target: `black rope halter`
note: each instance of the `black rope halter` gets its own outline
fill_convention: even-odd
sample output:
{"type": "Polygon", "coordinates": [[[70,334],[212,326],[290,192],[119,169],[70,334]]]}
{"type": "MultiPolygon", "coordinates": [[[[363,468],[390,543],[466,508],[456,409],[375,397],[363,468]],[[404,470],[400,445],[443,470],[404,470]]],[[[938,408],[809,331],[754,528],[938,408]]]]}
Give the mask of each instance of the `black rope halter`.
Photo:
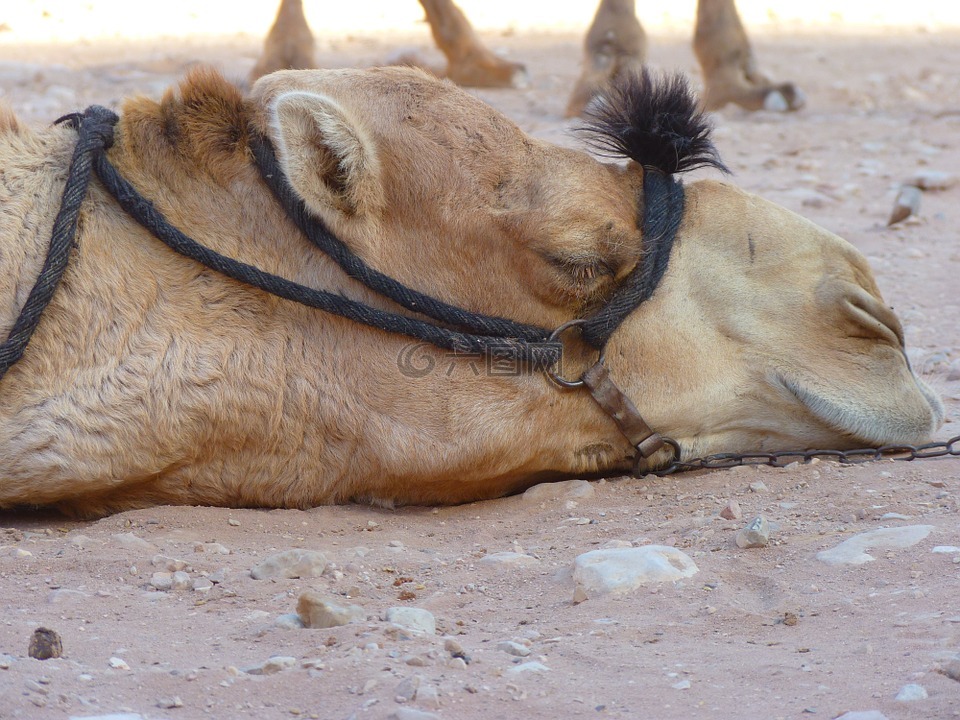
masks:
{"type": "MultiPolygon", "coordinates": [[[[263,179],[299,229],[351,277],[403,307],[451,327],[447,327],[379,309],[331,292],[310,288],[223,255],[191,239],[168,222],[111,164],[105,151],[111,147],[118,116],[102,106],[91,106],[84,112],[63,116],[56,123],[68,123],[79,135],[45,261],[36,282],[6,341],[0,345],[0,379],[21,357],[67,266],[82,202],[94,170],[105,189],[132,218],[175,251],[230,278],[275,295],[391,333],[404,335],[459,354],[510,356],[536,370],[548,370],[559,362],[563,347],[551,330],[465,310],[418,292],[368,266],[311,213],[286,180],[268,140],[256,134],[251,139],[251,146],[263,179]]],[[[599,312],[581,321],[583,338],[594,347],[602,348],[629,313],[653,294],[667,267],[673,241],[683,214],[683,185],[673,177],[651,169],[644,175],[644,209],[642,217],[643,259],[599,312]]]]}

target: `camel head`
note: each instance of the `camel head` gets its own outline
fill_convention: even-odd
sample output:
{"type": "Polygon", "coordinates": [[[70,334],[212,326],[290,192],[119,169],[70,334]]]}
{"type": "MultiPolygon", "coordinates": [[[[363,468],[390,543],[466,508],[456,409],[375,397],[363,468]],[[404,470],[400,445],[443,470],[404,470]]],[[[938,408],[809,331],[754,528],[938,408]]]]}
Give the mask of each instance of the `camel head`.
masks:
{"type": "MultiPolygon", "coordinates": [[[[252,89],[257,124],[271,137],[288,180],[310,209],[371,265],[418,289],[472,310],[551,328],[594,312],[643,259],[641,225],[646,149],[630,145],[639,103],[635,88],[612,93],[592,132],[627,156],[626,164],[600,162],[585,152],[554,146],[527,136],[498,112],[450,84],[409,69],[280,72],[261,79],[252,89]]],[[[651,299],[638,306],[613,334],[606,347],[606,362],[613,376],[653,428],[679,442],[685,457],[717,452],[915,443],[927,440],[943,421],[943,405],[908,365],[900,321],[882,299],[866,259],[849,243],[783,208],[718,181],[698,181],[686,186],[685,210],[667,270],[651,299]]],[[[515,380],[537,389],[544,404],[578,408],[578,419],[554,416],[552,423],[575,425],[582,441],[609,448],[607,467],[622,465],[625,452],[612,424],[580,391],[563,391],[538,375],[515,380]]],[[[596,350],[568,341],[569,367],[591,362],[596,350]]],[[[663,463],[665,452],[649,462],[663,463]]]]}

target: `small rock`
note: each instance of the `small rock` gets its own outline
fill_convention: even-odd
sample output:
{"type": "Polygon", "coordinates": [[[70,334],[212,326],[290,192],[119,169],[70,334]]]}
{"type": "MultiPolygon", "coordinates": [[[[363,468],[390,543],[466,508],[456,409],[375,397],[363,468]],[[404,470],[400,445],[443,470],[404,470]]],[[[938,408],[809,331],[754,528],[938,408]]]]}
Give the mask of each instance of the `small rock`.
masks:
{"type": "Polygon", "coordinates": [[[467,668],[467,664],[464,658],[460,657],[452,657],[447,663],[447,667],[456,670],[463,670],[467,668]]]}
{"type": "Polygon", "coordinates": [[[578,604],[589,597],[607,594],[622,595],[645,584],[679,580],[690,577],[698,572],[698,568],[689,556],[674,547],[655,545],[647,545],[640,547],[590,551],[577,557],[574,564],[573,579],[575,583],[574,602],[578,604]]]}
{"type": "Polygon", "coordinates": [[[228,555],[232,552],[226,547],[220,543],[215,542],[203,543],[197,543],[193,544],[193,551],[197,553],[228,555]]]}
{"type": "Polygon", "coordinates": [[[436,631],[436,623],[434,615],[426,610],[414,607],[393,607],[387,609],[385,615],[385,620],[413,631],[434,635],[436,631]]]}
{"type": "Polygon", "coordinates": [[[366,613],[362,607],[355,605],[344,605],[331,601],[315,591],[306,591],[300,595],[297,605],[297,613],[306,628],[326,628],[342,626],[354,621],[365,619],[366,613]]]}
{"type": "Polygon", "coordinates": [[[414,675],[401,681],[394,692],[396,702],[401,703],[413,701],[416,697],[421,684],[423,681],[423,677],[419,675],[414,675]]]}
{"type": "Polygon", "coordinates": [[[836,720],[888,720],[888,718],[879,711],[873,710],[866,711],[850,711],[834,719],[836,720]]]}
{"type": "Polygon", "coordinates": [[[417,692],[416,702],[425,707],[433,709],[439,709],[440,705],[439,693],[435,687],[429,683],[422,684],[417,692]]]}
{"type": "Polygon", "coordinates": [[[234,518],[229,518],[227,523],[231,526],[235,527],[239,527],[241,525],[240,521],[234,518]]]}
{"type": "Polygon", "coordinates": [[[60,588],[50,592],[47,596],[46,601],[50,604],[57,604],[68,603],[72,601],[80,601],[89,598],[89,594],[81,591],[69,589],[60,588]]]}
{"type": "Polygon", "coordinates": [[[192,589],[196,592],[206,592],[212,589],[214,584],[212,580],[207,577],[200,577],[192,580],[192,589]]]}
{"type": "Polygon", "coordinates": [[[746,549],[766,547],[769,543],[770,533],[769,523],[765,517],[761,515],[755,518],[737,533],[736,538],[736,543],[738,547],[746,549]]]}
{"type": "Polygon", "coordinates": [[[275,626],[282,629],[302,629],[306,627],[300,615],[296,613],[289,613],[278,616],[274,622],[275,626]]]}
{"type": "Polygon", "coordinates": [[[150,585],[160,591],[167,591],[172,589],[173,583],[173,574],[169,572],[156,572],[151,575],[150,585]]]}
{"type": "Polygon", "coordinates": [[[436,714],[405,707],[400,707],[387,716],[387,720],[440,720],[440,717],[436,714]]]}
{"type": "Polygon", "coordinates": [[[131,670],[129,666],[123,659],[116,657],[111,657],[108,662],[109,667],[116,670],[120,670],[124,671],[131,670]]]}
{"type": "Polygon", "coordinates": [[[131,550],[146,551],[151,551],[156,550],[154,546],[145,540],[130,532],[111,535],[111,539],[121,546],[131,550]]]}
{"type": "Polygon", "coordinates": [[[730,499],[724,508],[719,513],[720,517],[729,520],[738,520],[742,518],[742,511],[738,502],[734,499],[730,499]]]}
{"type": "Polygon", "coordinates": [[[177,571],[172,574],[171,583],[171,590],[178,592],[182,592],[192,588],[192,582],[190,576],[185,572],[181,571],[177,571]]]}
{"type": "Polygon", "coordinates": [[[521,553],[505,551],[488,554],[480,559],[479,561],[482,565],[505,567],[519,567],[539,564],[539,560],[533,556],[521,553]]]}
{"type": "Polygon", "coordinates": [[[749,487],[750,491],[756,493],[763,493],[769,491],[768,487],[761,481],[755,481],[751,483],[750,482],[749,487]]]}
{"type": "Polygon", "coordinates": [[[174,696],[170,698],[161,698],[156,702],[157,707],[164,709],[170,709],[183,707],[183,700],[178,696],[174,696]]]}
{"type": "Polygon", "coordinates": [[[911,517],[900,513],[892,512],[882,514],[879,519],[882,521],[891,520],[907,520],[911,519],[911,517]]]}
{"type": "Polygon", "coordinates": [[[867,551],[873,549],[898,549],[913,546],[927,537],[934,528],[930,525],[916,525],[893,528],[885,528],[861,533],[846,540],[834,548],[819,552],[816,558],[830,565],[858,565],[875,560],[867,551]]]}
{"type": "Polygon", "coordinates": [[[960,547],[956,546],[935,546],[931,552],[941,554],[956,554],[960,553],[960,547]]]}
{"type": "Polygon", "coordinates": [[[295,666],[297,663],[296,658],[285,656],[274,656],[259,665],[244,670],[245,674],[256,675],[272,675],[295,666]]]}
{"type": "Polygon", "coordinates": [[[956,184],[958,179],[956,175],[948,172],[932,170],[921,170],[906,182],[906,183],[922,190],[931,190],[936,191],[948,189],[956,184]]]}
{"type": "Polygon", "coordinates": [[[928,698],[928,693],[924,687],[919,684],[911,683],[903,686],[895,697],[896,700],[902,702],[909,702],[928,698]]]}
{"type": "Polygon", "coordinates": [[[254,567],[250,573],[252,578],[258,580],[276,578],[290,579],[320,577],[327,565],[326,557],[322,553],[315,551],[298,549],[294,549],[272,555],[254,567]]]}
{"type": "Polygon", "coordinates": [[[0,654],[0,670],[8,670],[12,665],[15,661],[15,657],[5,654],[0,654]]]}
{"type": "Polygon", "coordinates": [[[151,565],[160,567],[165,571],[170,573],[183,570],[187,567],[187,563],[181,560],[176,559],[160,554],[156,554],[151,560],[151,565]]]}
{"type": "Polygon", "coordinates": [[[893,209],[887,223],[888,227],[900,222],[912,216],[918,214],[921,202],[922,193],[920,189],[912,185],[902,185],[896,198],[893,209]]]}
{"type": "Polygon", "coordinates": [[[592,483],[582,480],[570,480],[561,482],[543,483],[531,487],[525,491],[522,497],[524,501],[540,503],[544,501],[562,498],[573,499],[587,499],[595,496],[595,489],[592,483]]]}
{"type": "Polygon", "coordinates": [[[93,545],[97,545],[101,544],[100,542],[82,534],[70,535],[70,544],[82,550],[88,548],[93,545]]]}
{"type": "Polygon", "coordinates": [[[672,688],[678,690],[685,690],[691,688],[691,682],[688,680],[682,680],[671,685],[672,688]]]}
{"type": "Polygon", "coordinates": [[[525,674],[538,674],[550,672],[550,668],[539,662],[533,661],[529,661],[513,666],[505,674],[514,676],[525,674]]]}
{"type": "Polygon", "coordinates": [[[463,647],[456,640],[449,638],[444,641],[444,650],[450,654],[451,658],[463,660],[465,664],[470,662],[470,658],[466,653],[463,647]]]}
{"type": "Polygon", "coordinates": [[[955,658],[957,659],[950,660],[944,663],[939,669],[940,672],[947,677],[955,681],[960,682],[960,658],[955,658]]]}
{"type": "Polygon", "coordinates": [[[58,633],[51,629],[43,627],[38,627],[33,633],[29,642],[28,649],[28,653],[29,657],[40,660],[44,660],[61,657],[63,650],[62,641],[58,633]]]}
{"type": "Polygon", "coordinates": [[[497,649],[511,655],[518,657],[525,657],[529,656],[531,652],[530,648],[520,643],[512,641],[503,641],[497,644],[497,649]]]}
{"type": "Polygon", "coordinates": [[[110,713],[112,714],[91,716],[90,715],[78,716],[70,716],[69,720],[144,720],[143,716],[133,713],[110,713]]]}
{"type": "Polygon", "coordinates": [[[10,556],[14,558],[20,559],[24,559],[33,556],[33,553],[27,550],[20,548],[15,548],[10,551],[10,556]]]}

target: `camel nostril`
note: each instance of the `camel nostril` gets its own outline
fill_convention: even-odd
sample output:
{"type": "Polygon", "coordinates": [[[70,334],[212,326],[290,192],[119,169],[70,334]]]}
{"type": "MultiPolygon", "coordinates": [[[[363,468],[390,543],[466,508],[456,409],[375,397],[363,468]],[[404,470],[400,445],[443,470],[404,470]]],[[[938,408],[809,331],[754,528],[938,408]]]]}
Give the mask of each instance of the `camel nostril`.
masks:
{"type": "Polygon", "coordinates": [[[865,291],[861,290],[850,294],[846,299],[846,307],[848,315],[859,327],[868,331],[870,336],[875,336],[887,340],[901,349],[905,349],[905,340],[902,326],[894,311],[865,291]]]}

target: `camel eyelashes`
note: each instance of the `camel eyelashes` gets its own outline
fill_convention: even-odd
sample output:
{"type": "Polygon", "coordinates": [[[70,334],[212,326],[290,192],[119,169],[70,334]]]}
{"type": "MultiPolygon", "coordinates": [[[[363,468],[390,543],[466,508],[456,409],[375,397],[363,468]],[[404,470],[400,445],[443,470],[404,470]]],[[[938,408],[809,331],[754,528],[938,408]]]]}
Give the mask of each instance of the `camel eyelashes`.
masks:
{"type": "Polygon", "coordinates": [[[685,77],[681,74],[666,75],[656,78],[645,67],[641,72],[621,74],[588,108],[586,124],[577,130],[592,149],[605,157],[630,158],[642,166],[655,168],[669,175],[702,167],[713,167],[725,173],[729,173],[710,137],[712,127],[705,113],[699,109],[698,102],[685,77]]]}

